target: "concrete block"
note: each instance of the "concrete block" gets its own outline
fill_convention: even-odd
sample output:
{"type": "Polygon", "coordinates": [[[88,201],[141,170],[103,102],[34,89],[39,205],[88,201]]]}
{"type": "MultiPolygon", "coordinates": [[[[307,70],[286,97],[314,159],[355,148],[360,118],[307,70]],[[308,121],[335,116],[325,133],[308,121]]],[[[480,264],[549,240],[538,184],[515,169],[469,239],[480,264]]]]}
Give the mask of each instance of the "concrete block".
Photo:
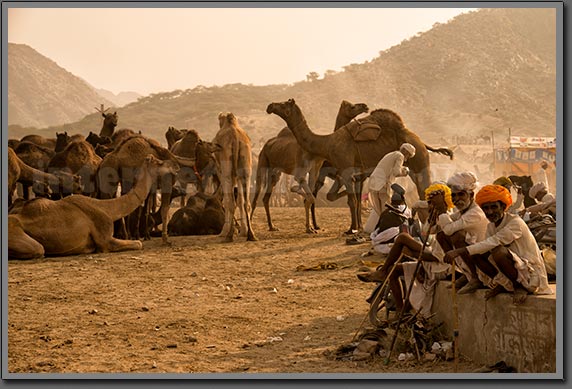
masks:
{"type": "MultiPolygon", "coordinates": [[[[512,305],[512,293],[501,293],[488,301],[484,299],[485,290],[479,290],[472,294],[457,295],[458,311],[459,316],[458,327],[459,352],[476,362],[485,365],[492,365],[502,360],[516,368],[518,372],[543,373],[556,373],[556,295],[539,296],[529,295],[523,306],[512,305]]],[[[451,290],[446,288],[446,283],[441,282],[437,285],[432,310],[435,314],[434,321],[443,323],[444,328],[453,338],[454,322],[451,290]]],[[[556,285],[551,285],[554,291],[556,285]]]]}

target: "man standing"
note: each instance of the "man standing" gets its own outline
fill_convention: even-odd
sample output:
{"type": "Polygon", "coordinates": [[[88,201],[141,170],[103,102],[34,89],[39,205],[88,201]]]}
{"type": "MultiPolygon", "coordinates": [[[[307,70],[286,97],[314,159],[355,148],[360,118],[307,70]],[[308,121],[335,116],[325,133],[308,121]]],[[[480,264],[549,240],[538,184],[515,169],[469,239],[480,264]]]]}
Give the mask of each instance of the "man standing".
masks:
{"type": "MultiPolygon", "coordinates": [[[[456,210],[453,214],[444,213],[439,216],[437,224],[441,231],[437,233],[436,237],[444,251],[461,248],[485,239],[488,221],[484,213],[474,201],[474,193],[477,183],[477,178],[472,172],[460,172],[450,177],[446,184],[451,190],[451,197],[456,210]]],[[[463,252],[456,262],[463,274],[455,284],[455,288],[462,288],[457,292],[460,294],[471,293],[484,286],[478,276],[476,267],[468,254],[463,252]]]]}
{"type": "Polygon", "coordinates": [[[383,210],[390,197],[390,190],[391,186],[395,181],[395,177],[407,176],[410,170],[402,164],[415,155],[415,147],[408,143],[403,143],[398,151],[394,151],[387,154],[380,160],[370,176],[368,185],[369,191],[369,198],[372,205],[373,209],[364,227],[364,231],[368,233],[373,232],[383,210]]]}
{"type": "Polygon", "coordinates": [[[505,212],[512,202],[509,190],[499,185],[486,185],[476,194],[475,201],[481,208],[489,221],[486,234],[486,239],[463,248],[456,249],[446,252],[443,262],[450,263],[458,256],[464,254],[469,254],[476,265],[480,269],[492,279],[492,289],[486,292],[485,299],[491,298],[502,292],[513,291],[513,301],[515,305],[522,304],[526,299],[528,293],[541,294],[552,294],[548,281],[545,266],[535,239],[528,227],[520,216],[505,212]]]}

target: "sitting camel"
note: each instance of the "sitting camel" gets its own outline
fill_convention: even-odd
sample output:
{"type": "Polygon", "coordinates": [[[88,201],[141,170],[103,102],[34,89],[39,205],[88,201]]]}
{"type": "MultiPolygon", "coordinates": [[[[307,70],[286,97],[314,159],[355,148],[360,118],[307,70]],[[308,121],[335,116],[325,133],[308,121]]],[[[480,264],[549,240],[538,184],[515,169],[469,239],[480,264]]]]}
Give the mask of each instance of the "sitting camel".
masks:
{"type": "Polygon", "coordinates": [[[169,236],[184,235],[214,235],[218,234],[222,231],[225,220],[225,213],[221,202],[214,196],[198,192],[198,193],[188,199],[186,206],[181,208],[174,213],[168,224],[168,232],[169,236]]]}
{"type": "Polygon", "coordinates": [[[169,173],[175,175],[179,167],[175,162],[159,160],[151,155],[145,158],[137,178],[137,182],[129,193],[118,198],[102,200],[81,195],[71,196],[56,201],[45,199],[34,199],[25,203],[17,213],[8,215],[8,256],[12,259],[28,259],[39,258],[45,255],[55,255],[60,256],[82,254],[97,252],[112,252],[142,249],[142,243],[137,240],[122,240],[113,238],[113,222],[129,214],[143,202],[158,177],[169,173]]]}
{"type": "Polygon", "coordinates": [[[221,185],[225,212],[225,223],[220,235],[225,237],[227,241],[233,241],[235,228],[234,215],[237,204],[240,212],[240,236],[246,236],[248,241],[257,241],[251,227],[249,196],[251,171],[252,167],[251,144],[249,137],[243,129],[239,127],[237,119],[233,113],[220,113],[218,117],[220,128],[212,142],[215,148],[214,156],[221,185]],[[237,189],[236,202],[235,201],[235,189],[237,189]]]}
{"type": "MultiPolygon", "coordinates": [[[[260,152],[256,176],[256,184],[252,204],[251,218],[256,208],[256,204],[263,184],[265,185],[265,193],[263,199],[263,203],[266,213],[269,230],[274,231],[278,230],[273,224],[270,216],[269,203],[273,190],[279,180],[282,173],[293,175],[299,187],[299,192],[305,196],[306,233],[313,233],[319,230],[315,215],[315,197],[320,187],[316,183],[324,158],[309,153],[301,147],[290,129],[286,126],[277,136],[267,141],[260,152]],[[312,216],[312,225],[310,221],[310,211],[312,216]],[[308,175],[308,181],[305,180],[308,175]]],[[[368,111],[367,105],[362,103],[353,104],[343,99],[339,109],[336,120],[336,129],[346,124],[358,115],[368,111]]]]}

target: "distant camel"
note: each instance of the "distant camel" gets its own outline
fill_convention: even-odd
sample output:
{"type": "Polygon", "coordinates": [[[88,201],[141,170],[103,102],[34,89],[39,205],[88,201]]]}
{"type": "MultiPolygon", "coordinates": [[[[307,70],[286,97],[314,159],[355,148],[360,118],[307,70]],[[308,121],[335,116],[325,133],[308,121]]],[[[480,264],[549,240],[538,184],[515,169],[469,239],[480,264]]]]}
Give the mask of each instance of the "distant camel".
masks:
{"type": "Polygon", "coordinates": [[[250,205],[248,201],[250,189],[250,181],[252,165],[251,144],[249,137],[243,129],[239,127],[237,119],[233,113],[220,113],[218,117],[219,121],[219,129],[212,142],[216,149],[214,153],[218,174],[223,192],[223,203],[225,210],[225,223],[220,235],[224,237],[226,241],[233,241],[235,228],[234,221],[234,215],[237,204],[240,212],[240,236],[246,236],[248,241],[253,241],[257,240],[252,229],[250,219],[250,205]],[[236,190],[236,201],[235,198],[235,188],[236,190]]]}
{"type": "Polygon", "coordinates": [[[99,110],[97,111],[100,111],[104,119],[104,121],[102,127],[100,131],[99,136],[104,137],[104,136],[111,137],[113,134],[116,127],[118,123],[118,119],[117,112],[115,112],[112,114],[107,114],[103,111],[99,110]]]}
{"type": "MultiPolygon", "coordinates": [[[[275,186],[278,182],[282,173],[293,175],[299,187],[299,193],[304,195],[306,223],[306,232],[311,233],[315,232],[319,229],[315,214],[315,197],[319,189],[323,184],[318,187],[315,182],[325,158],[308,153],[301,147],[290,129],[286,126],[277,136],[267,141],[260,152],[257,170],[255,191],[252,201],[252,218],[263,183],[265,187],[265,193],[263,199],[269,230],[274,231],[278,230],[273,224],[271,219],[269,205],[271,195],[275,186]],[[310,220],[310,211],[312,218],[312,224],[310,220]]],[[[367,105],[362,103],[355,104],[342,100],[336,119],[336,128],[342,127],[359,114],[369,111],[367,105]]]]}
{"type": "Polygon", "coordinates": [[[168,149],[171,149],[173,145],[185,135],[188,130],[186,129],[178,129],[174,127],[170,126],[169,125],[168,129],[165,134],[168,146],[168,149]]]}
{"type": "Polygon", "coordinates": [[[48,165],[48,171],[52,172],[59,171],[64,171],[81,176],[82,183],[84,187],[83,195],[95,197],[97,193],[96,178],[97,169],[102,160],[95,152],[91,144],[84,140],[69,143],[61,152],[55,154],[50,161],[48,165]]]}
{"type": "Polygon", "coordinates": [[[111,252],[142,249],[142,244],[139,240],[130,241],[113,238],[113,221],[128,215],[143,202],[158,177],[167,174],[175,174],[178,167],[176,163],[171,161],[161,161],[149,154],[144,160],[133,188],[128,194],[114,199],[102,200],[80,195],[67,197],[61,200],[35,199],[24,204],[19,212],[8,216],[8,257],[12,259],[30,259],[50,255],[64,256],[97,252],[111,252]]]}
{"type": "Polygon", "coordinates": [[[13,199],[12,198],[17,182],[33,188],[36,196],[48,197],[54,193],[74,194],[81,193],[82,189],[81,180],[79,176],[69,174],[64,172],[53,174],[42,171],[29,166],[19,158],[15,152],[10,148],[8,148],[8,205],[12,205],[13,199]]]}
{"type": "Polygon", "coordinates": [[[430,161],[427,147],[416,134],[406,128],[400,116],[388,109],[378,109],[373,111],[366,117],[360,120],[353,129],[346,125],[346,130],[339,130],[327,135],[317,135],[311,131],[300,109],[293,99],[284,102],[268,104],[267,113],[273,113],[281,117],[292,131],[300,144],[307,151],[330,161],[333,167],[337,169],[340,175],[341,183],[346,186],[351,217],[350,233],[362,230],[361,215],[361,185],[354,185],[354,174],[369,174],[384,155],[399,148],[405,142],[412,144],[416,150],[416,155],[405,163],[410,168],[410,176],[416,185],[420,200],[424,198],[424,190],[431,183],[430,170],[430,161]]]}
{"type": "Polygon", "coordinates": [[[46,138],[40,135],[30,134],[32,135],[27,135],[20,139],[20,142],[30,142],[40,146],[46,147],[47,148],[53,150],[55,149],[56,142],[56,138],[46,138]]]}

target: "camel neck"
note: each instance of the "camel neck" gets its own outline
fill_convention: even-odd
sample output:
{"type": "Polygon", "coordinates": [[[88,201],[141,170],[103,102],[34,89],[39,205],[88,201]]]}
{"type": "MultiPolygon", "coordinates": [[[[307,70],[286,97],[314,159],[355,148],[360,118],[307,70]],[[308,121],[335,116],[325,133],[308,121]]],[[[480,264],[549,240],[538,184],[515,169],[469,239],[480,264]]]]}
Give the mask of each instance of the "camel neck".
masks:
{"type": "Polygon", "coordinates": [[[301,117],[295,124],[293,121],[287,122],[288,126],[296,138],[301,147],[305,150],[310,153],[324,158],[328,158],[329,142],[331,135],[324,136],[313,133],[310,128],[309,128],[305,119],[301,117]]]}

